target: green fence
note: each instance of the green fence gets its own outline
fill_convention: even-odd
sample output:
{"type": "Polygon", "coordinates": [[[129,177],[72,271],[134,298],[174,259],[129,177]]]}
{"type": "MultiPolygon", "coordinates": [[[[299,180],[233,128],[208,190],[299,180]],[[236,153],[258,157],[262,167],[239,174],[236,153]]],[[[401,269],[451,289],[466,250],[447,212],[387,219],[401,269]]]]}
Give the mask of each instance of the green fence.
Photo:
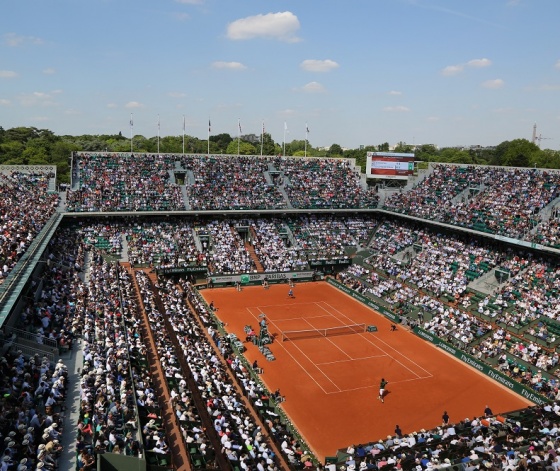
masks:
{"type": "Polygon", "coordinates": [[[454,356],[456,358],[479,371],[512,391],[533,402],[539,405],[550,401],[545,397],[519,383],[508,376],[496,370],[461,350],[460,350],[427,331],[416,326],[413,330],[415,334],[454,356]]]}

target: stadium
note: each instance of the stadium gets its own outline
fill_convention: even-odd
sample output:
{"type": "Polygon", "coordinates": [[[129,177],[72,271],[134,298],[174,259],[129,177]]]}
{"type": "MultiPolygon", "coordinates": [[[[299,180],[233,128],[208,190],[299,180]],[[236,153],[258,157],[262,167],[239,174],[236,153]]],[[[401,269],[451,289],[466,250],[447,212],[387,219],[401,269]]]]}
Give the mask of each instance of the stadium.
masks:
{"type": "Polygon", "coordinates": [[[560,174],[557,170],[431,163],[420,169],[413,155],[370,153],[364,174],[352,159],[222,155],[73,152],[71,160],[71,182],[66,190],[56,191],[56,166],[0,166],[2,220],[0,294],[2,392],[0,414],[0,452],[7,469],[289,470],[308,469],[347,470],[360,469],[556,469],[558,448],[560,307],[559,227],[560,174]]]}

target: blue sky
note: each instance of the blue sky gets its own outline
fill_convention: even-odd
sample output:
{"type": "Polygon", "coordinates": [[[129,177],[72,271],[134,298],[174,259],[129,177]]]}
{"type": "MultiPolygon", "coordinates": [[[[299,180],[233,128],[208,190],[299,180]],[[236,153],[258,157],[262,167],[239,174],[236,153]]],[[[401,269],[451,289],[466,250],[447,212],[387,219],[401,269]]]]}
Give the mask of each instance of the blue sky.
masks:
{"type": "Polygon", "coordinates": [[[305,138],[306,122],[311,146],[330,146],[333,142],[349,148],[385,142],[432,143],[441,146],[466,145],[493,145],[516,138],[531,139],[533,124],[537,123],[542,148],[560,149],[560,0],[206,0],[18,0],[5,5],[0,16],[0,123],[1,127],[30,126],[50,129],[58,134],[130,134],[130,112],[134,117],[134,134],[157,136],[158,114],[161,135],[181,135],[185,115],[186,133],[206,140],[210,117],[213,135],[224,132],[237,136],[239,119],[243,133],[259,134],[263,122],[275,141],[282,142],[286,122],[286,141],[305,138]]]}

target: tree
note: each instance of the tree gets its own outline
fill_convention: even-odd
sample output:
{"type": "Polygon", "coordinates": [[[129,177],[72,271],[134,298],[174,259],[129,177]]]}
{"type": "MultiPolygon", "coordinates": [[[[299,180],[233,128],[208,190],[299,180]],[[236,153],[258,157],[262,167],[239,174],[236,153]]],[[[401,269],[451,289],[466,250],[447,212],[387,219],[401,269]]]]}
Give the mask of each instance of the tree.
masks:
{"type": "Polygon", "coordinates": [[[227,151],[228,147],[233,140],[233,139],[230,135],[226,133],[214,135],[209,138],[210,143],[214,144],[211,148],[213,153],[228,153],[227,151]]]}
{"type": "MultiPolygon", "coordinates": [[[[248,142],[244,141],[239,141],[239,155],[256,155],[256,150],[254,145],[248,142]]],[[[238,154],[238,141],[232,141],[228,146],[226,152],[227,154],[236,155],[238,154]]]]}
{"type": "Polygon", "coordinates": [[[336,144],[332,144],[330,147],[327,155],[330,157],[339,156],[343,156],[343,151],[340,145],[336,144]]]}
{"type": "Polygon", "coordinates": [[[24,144],[18,141],[14,140],[6,140],[6,142],[0,145],[0,164],[22,164],[22,153],[25,148],[24,144]]]}
{"type": "Polygon", "coordinates": [[[410,145],[405,143],[405,142],[400,141],[397,145],[394,150],[394,152],[401,153],[411,153],[413,150],[413,146],[410,145]]]}
{"type": "Polygon", "coordinates": [[[434,145],[430,144],[425,144],[417,147],[415,151],[415,160],[420,161],[436,161],[437,159],[438,151],[434,145]]]}
{"type": "Polygon", "coordinates": [[[501,161],[500,165],[519,167],[527,167],[533,162],[538,161],[541,151],[536,144],[532,143],[526,139],[517,139],[512,141],[506,141],[498,146],[497,151],[499,150],[501,161]]]}
{"type": "Polygon", "coordinates": [[[278,155],[280,152],[277,147],[270,134],[265,132],[263,135],[263,155],[278,155]]]}

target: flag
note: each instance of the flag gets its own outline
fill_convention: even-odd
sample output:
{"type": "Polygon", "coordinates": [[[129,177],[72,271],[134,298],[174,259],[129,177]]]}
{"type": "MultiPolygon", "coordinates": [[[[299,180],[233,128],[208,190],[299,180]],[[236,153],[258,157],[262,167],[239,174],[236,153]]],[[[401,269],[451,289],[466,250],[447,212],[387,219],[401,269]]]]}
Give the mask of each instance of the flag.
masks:
{"type": "Polygon", "coordinates": [[[265,132],[265,125],[263,120],[262,125],[262,133],[264,136],[265,132]]]}
{"type": "Polygon", "coordinates": [[[238,123],[239,131],[240,135],[242,133],[242,129],[241,126],[240,121],[238,118],[238,123]]]}
{"type": "Polygon", "coordinates": [[[306,133],[309,133],[310,132],[308,126],[306,122],[306,133]]]}
{"type": "Polygon", "coordinates": [[[160,129],[160,118],[158,114],[158,123],[157,121],[158,128],[158,132],[160,129]]]}
{"type": "Polygon", "coordinates": [[[288,122],[284,122],[284,130],[287,131],[288,130],[287,123],[288,122]]]}
{"type": "Polygon", "coordinates": [[[133,127],[133,118],[131,113],[130,120],[130,126],[133,127]]]}
{"type": "Polygon", "coordinates": [[[208,127],[209,134],[211,131],[211,122],[209,118],[209,126],[208,124],[209,128],[208,127]]]}

